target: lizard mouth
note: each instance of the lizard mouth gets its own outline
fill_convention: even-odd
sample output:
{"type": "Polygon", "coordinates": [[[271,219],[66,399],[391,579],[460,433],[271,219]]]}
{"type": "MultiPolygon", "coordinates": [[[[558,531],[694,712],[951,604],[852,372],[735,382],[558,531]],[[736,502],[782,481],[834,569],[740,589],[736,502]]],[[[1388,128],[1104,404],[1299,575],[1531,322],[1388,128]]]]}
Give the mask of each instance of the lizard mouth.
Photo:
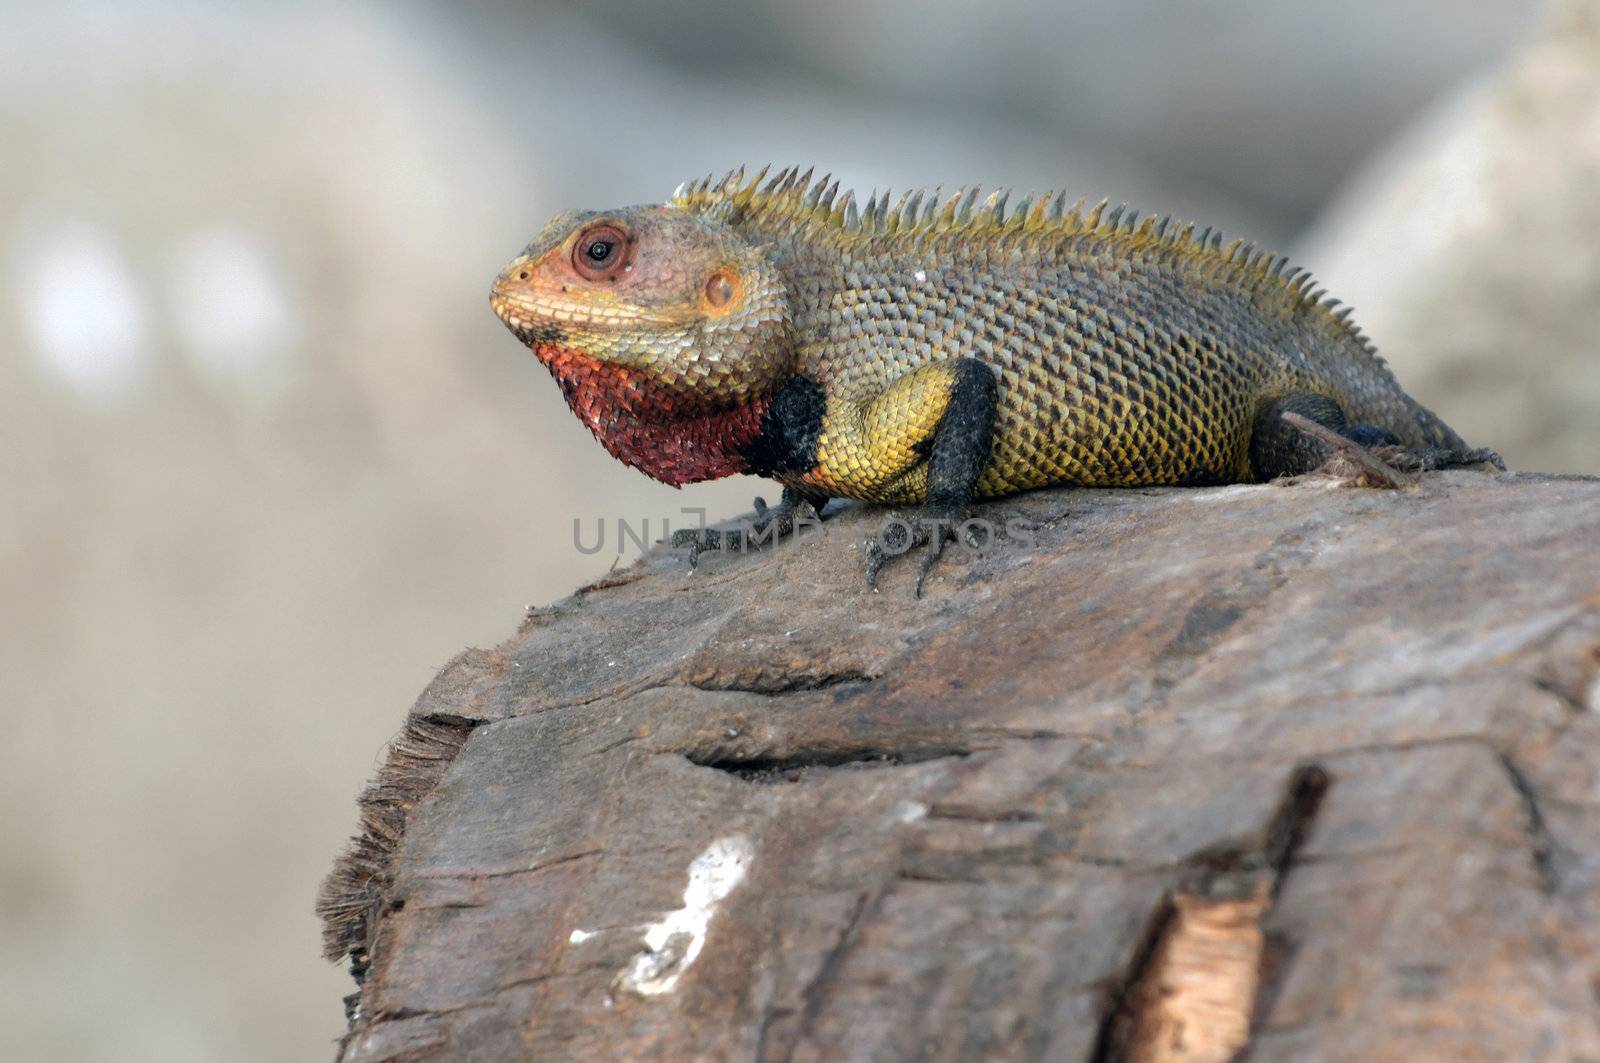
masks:
{"type": "Polygon", "coordinates": [[[506,327],[525,345],[531,347],[541,344],[558,344],[565,339],[566,333],[547,320],[538,318],[529,312],[517,302],[495,292],[491,297],[491,307],[506,327]]]}

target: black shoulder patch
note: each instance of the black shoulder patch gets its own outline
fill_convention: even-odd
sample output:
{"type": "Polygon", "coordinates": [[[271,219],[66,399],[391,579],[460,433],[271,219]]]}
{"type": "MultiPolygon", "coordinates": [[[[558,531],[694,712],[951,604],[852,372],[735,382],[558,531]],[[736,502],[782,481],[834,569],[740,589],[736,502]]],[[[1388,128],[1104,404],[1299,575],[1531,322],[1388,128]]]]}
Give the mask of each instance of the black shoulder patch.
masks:
{"type": "Polygon", "coordinates": [[[815,466],[822,421],[826,405],[826,397],[822,386],[808,375],[801,374],[789,379],[778,387],[762,417],[757,436],[739,449],[753,475],[768,477],[781,473],[803,472],[815,466]]]}

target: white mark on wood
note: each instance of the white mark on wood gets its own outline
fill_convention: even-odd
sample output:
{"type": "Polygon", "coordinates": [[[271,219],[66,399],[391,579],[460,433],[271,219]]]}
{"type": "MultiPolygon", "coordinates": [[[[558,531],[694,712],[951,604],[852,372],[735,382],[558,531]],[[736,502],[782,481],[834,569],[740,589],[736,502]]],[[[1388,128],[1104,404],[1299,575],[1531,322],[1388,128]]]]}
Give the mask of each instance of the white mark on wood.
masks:
{"type": "Polygon", "coordinates": [[[582,929],[574,929],[569,936],[569,942],[573,944],[580,944],[593,937],[597,936],[598,931],[586,931],[582,929]]]}
{"type": "Polygon", "coordinates": [[[749,839],[740,834],[716,840],[691,862],[683,907],[644,927],[644,948],[618,976],[614,987],[647,996],[672,992],[684,972],[694,963],[703,948],[706,932],[718,906],[743,880],[753,855],[753,847],[749,839]]]}
{"type": "Polygon", "coordinates": [[[908,801],[902,801],[895,806],[894,813],[896,819],[902,823],[910,823],[920,820],[926,816],[928,808],[925,804],[908,801]]]}

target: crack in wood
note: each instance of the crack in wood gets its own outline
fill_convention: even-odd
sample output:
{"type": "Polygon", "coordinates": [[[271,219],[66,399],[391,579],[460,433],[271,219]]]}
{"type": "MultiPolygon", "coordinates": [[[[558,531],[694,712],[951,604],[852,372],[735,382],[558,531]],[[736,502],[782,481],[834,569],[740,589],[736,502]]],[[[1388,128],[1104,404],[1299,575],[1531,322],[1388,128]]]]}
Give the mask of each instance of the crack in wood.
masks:
{"type": "Polygon", "coordinates": [[[1563,706],[1566,710],[1575,714],[1582,714],[1588,711],[1586,701],[1563,684],[1551,678],[1540,677],[1533,680],[1534,685],[1539,689],[1555,697],[1563,706]]]}
{"type": "Polygon", "coordinates": [[[1179,883],[1157,903],[1139,936],[1123,976],[1110,988],[1090,1056],[1091,1063],[1222,1063],[1247,1050],[1255,1022],[1272,996],[1293,943],[1277,936],[1269,953],[1263,925],[1331,784],[1330,774],[1318,764],[1303,764],[1291,772],[1284,793],[1266,824],[1249,838],[1225,840],[1194,853],[1179,865],[1179,883]]]}
{"type": "Polygon", "coordinates": [[[1558,891],[1560,883],[1555,859],[1557,844],[1549,829],[1536,788],[1508,751],[1495,749],[1496,757],[1521,801],[1527,819],[1526,830],[1530,840],[1531,857],[1543,894],[1552,895],[1558,891]]]}
{"type": "Polygon", "coordinates": [[[696,674],[687,680],[687,685],[696,689],[719,692],[740,692],[772,697],[827,689],[838,686],[867,684],[875,679],[876,675],[857,669],[840,669],[820,672],[794,671],[776,673],[743,671],[724,673],[713,670],[696,674]]]}
{"type": "Polygon", "coordinates": [[[801,782],[817,777],[819,773],[832,770],[868,770],[919,765],[939,760],[967,757],[969,750],[948,746],[932,746],[898,749],[868,747],[849,749],[821,749],[801,750],[779,756],[733,754],[725,752],[691,753],[683,754],[691,763],[730,775],[749,783],[764,785],[801,782]]]}
{"type": "Polygon", "coordinates": [[[1278,894],[1296,856],[1303,844],[1324,798],[1332,783],[1332,776],[1318,764],[1306,764],[1299,766],[1291,776],[1286,794],[1267,827],[1265,854],[1273,872],[1273,894],[1278,894]]]}
{"type": "Polygon", "coordinates": [[[594,848],[562,855],[543,862],[523,867],[501,868],[452,868],[445,870],[431,870],[412,873],[416,879],[474,881],[518,876],[537,873],[578,861],[603,854],[604,849],[594,848]]]}
{"type": "Polygon", "coordinates": [[[896,870],[896,880],[900,881],[940,885],[981,885],[984,880],[980,875],[941,874],[927,868],[902,866],[896,870]]]}
{"type": "Polygon", "coordinates": [[[926,815],[927,820],[941,820],[959,822],[990,823],[1016,823],[1037,822],[1041,819],[1035,812],[1019,809],[985,809],[965,806],[942,804],[935,802],[929,809],[926,815]]]}
{"type": "Polygon", "coordinates": [[[1121,1063],[1128,1058],[1128,1040],[1132,1032],[1133,1012],[1141,986],[1149,975],[1160,944],[1166,935],[1176,913],[1171,894],[1164,894],[1146,921],[1140,932],[1123,976],[1107,989],[1107,1006],[1103,1010],[1089,1058],[1089,1063],[1121,1063]]]}
{"type": "Polygon", "coordinates": [[[816,973],[801,992],[802,1006],[796,1033],[783,1057],[785,1061],[791,1060],[799,1046],[806,1038],[819,1015],[845,956],[857,941],[859,929],[869,908],[876,906],[877,899],[866,893],[861,893],[837,940],[822,961],[816,973]]]}

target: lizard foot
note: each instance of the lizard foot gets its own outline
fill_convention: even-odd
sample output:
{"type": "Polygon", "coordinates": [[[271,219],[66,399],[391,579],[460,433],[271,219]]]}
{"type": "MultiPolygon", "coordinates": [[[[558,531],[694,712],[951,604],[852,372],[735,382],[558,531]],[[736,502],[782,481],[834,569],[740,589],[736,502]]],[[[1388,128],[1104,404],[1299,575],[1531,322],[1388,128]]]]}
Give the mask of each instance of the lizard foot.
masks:
{"type": "Polygon", "coordinates": [[[748,552],[777,542],[793,533],[798,523],[808,520],[820,520],[816,506],[805,496],[786,487],[778,506],[769,507],[764,498],[758,496],[752,501],[756,517],[749,525],[727,532],[710,528],[681,529],[673,533],[671,543],[674,548],[688,547],[689,568],[696,569],[700,554],[710,551],[748,552]]]}
{"type": "Polygon", "coordinates": [[[1436,447],[1399,447],[1374,447],[1374,454],[1388,465],[1406,472],[1420,472],[1479,464],[1488,464],[1502,471],[1506,468],[1502,458],[1495,451],[1484,448],[1460,450],[1436,447]]]}
{"type": "Polygon", "coordinates": [[[1327,452],[1327,456],[1309,475],[1330,476],[1354,486],[1367,486],[1394,489],[1414,486],[1417,473],[1457,466],[1486,463],[1505,470],[1499,454],[1487,449],[1456,449],[1441,447],[1403,445],[1393,433],[1379,426],[1368,424],[1345,426],[1337,431],[1289,409],[1281,413],[1282,420],[1327,452]]]}
{"type": "Polygon", "coordinates": [[[919,545],[924,547],[919,559],[913,594],[920,599],[927,574],[941,554],[945,543],[956,539],[968,514],[965,507],[948,505],[928,505],[910,516],[892,513],[869,542],[866,551],[866,578],[869,589],[876,591],[879,573],[890,558],[909,552],[919,545]]]}

